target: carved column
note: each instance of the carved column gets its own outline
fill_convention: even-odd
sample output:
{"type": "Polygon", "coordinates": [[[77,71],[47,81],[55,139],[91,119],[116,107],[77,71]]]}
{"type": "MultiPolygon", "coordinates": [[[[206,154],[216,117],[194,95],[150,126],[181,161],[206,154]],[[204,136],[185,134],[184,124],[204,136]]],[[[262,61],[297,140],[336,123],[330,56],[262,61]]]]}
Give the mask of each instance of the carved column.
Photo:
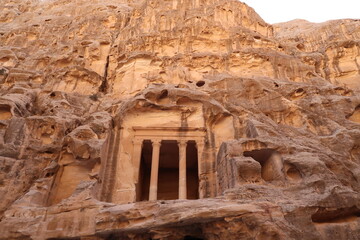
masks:
{"type": "Polygon", "coordinates": [[[143,143],[143,139],[134,139],[133,142],[133,155],[132,153],[134,167],[135,169],[134,174],[136,179],[135,180],[137,183],[139,178],[139,173],[141,160],[141,156],[143,143]]]}
{"type": "Polygon", "coordinates": [[[136,137],[133,141],[133,150],[132,157],[134,169],[134,179],[136,190],[136,199],[138,199],[141,192],[141,190],[138,184],[139,184],[140,176],[139,174],[141,161],[141,156],[143,144],[143,139],[136,139],[136,137]]]}
{"type": "Polygon", "coordinates": [[[152,141],[152,148],[153,146],[152,153],[152,158],[151,173],[150,186],[149,197],[149,201],[156,200],[157,200],[158,177],[159,166],[160,148],[161,144],[161,140],[159,139],[157,139],[152,141]]]}
{"type": "Polygon", "coordinates": [[[197,152],[198,160],[197,158],[198,164],[198,171],[199,187],[198,191],[199,193],[199,197],[200,199],[205,197],[205,190],[206,183],[205,174],[205,170],[204,168],[205,164],[202,157],[203,156],[204,146],[204,141],[200,140],[197,140],[196,142],[197,152]]]}
{"type": "Polygon", "coordinates": [[[187,198],[187,194],[186,169],[186,153],[187,141],[183,140],[179,140],[181,141],[178,141],[179,151],[179,199],[185,199],[187,198]]]}

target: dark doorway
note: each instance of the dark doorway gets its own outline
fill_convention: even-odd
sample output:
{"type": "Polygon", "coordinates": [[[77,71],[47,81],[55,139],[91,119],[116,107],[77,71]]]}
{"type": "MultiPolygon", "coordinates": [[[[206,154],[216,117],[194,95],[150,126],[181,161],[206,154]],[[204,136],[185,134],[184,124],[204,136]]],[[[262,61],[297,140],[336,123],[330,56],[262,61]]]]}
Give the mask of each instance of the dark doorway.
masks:
{"type": "Polygon", "coordinates": [[[198,199],[199,197],[198,189],[199,185],[198,172],[198,161],[197,150],[196,146],[195,141],[189,141],[187,145],[187,199],[198,199]]]}
{"type": "Polygon", "coordinates": [[[178,199],[179,179],[179,151],[177,141],[173,141],[167,140],[169,141],[162,141],[160,152],[159,172],[158,185],[158,189],[157,200],[169,200],[178,199]]]}
{"type": "Polygon", "coordinates": [[[151,141],[147,140],[143,142],[143,146],[141,156],[141,161],[139,173],[139,178],[137,188],[137,201],[148,201],[149,197],[150,178],[151,172],[151,166],[152,150],[152,146],[151,141]]]}

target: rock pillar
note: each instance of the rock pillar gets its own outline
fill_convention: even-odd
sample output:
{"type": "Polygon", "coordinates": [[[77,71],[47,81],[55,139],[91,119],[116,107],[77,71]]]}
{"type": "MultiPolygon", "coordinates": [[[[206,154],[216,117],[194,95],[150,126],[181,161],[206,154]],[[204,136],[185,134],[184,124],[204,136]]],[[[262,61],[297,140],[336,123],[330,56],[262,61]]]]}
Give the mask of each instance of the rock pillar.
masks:
{"type": "Polygon", "coordinates": [[[187,142],[184,140],[180,140],[179,142],[178,140],[179,152],[179,199],[186,199],[187,197],[187,184],[186,179],[187,181],[186,170],[186,152],[187,142]]]}
{"type": "Polygon", "coordinates": [[[141,156],[143,144],[143,139],[134,139],[133,142],[133,152],[132,157],[133,155],[134,176],[134,180],[136,192],[136,197],[135,201],[136,201],[140,198],[141,190],[140,186],[139,185],[140,176],[139,175],[141,160],[141,156]]]}
{"type": "Polygon", "coordinates": [[[204,142],[202,141],[196,141],[197,153],[198,159],[198,171],[199,187],[198,191],[199,193],[199,197],[200,199],[205,197],[205,187],[206,183],[205,174],[205,163],[204,163],[202,158],[204,149],[204,142]]]}
{"type": "Polygon", "coordinates": [[[141,155],[143,143],[143,139],[134,139],[133,142],[133,152],[132,157],[133,155],[133,161],[135,169],[134,175],[135,179],[136,184],[137,183],[139,179],[139,174],[141,159],[141,155]]]}
{"type": "Polygon", "coordinates": [[[160,148],[161,144],[161,140],[157,139],[152,141],[152,148],[153,146],[152,153],[152,160],[151,171],[150,186],[149,197],[149,201],[157,200],[158,179],[159,166],[160,148]]]}

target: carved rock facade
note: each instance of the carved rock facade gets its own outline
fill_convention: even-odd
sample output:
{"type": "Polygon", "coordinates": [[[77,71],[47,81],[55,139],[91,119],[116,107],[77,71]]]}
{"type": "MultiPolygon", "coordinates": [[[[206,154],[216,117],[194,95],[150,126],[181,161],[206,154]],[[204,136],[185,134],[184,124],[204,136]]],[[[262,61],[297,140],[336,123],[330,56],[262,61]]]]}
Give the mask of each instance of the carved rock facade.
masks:
{"type": "Polygon", "coordinates": [[[248,239],[360,239],[360,22],[356,20],[339,20],[316,24],[300,20],[273,25],[267,24],[247,5],[235,0],[77,0],[3,0],[0,10],[0,193],[0,239],[77,239],[84,240],[127,239],[131,240],[248,239]]]}

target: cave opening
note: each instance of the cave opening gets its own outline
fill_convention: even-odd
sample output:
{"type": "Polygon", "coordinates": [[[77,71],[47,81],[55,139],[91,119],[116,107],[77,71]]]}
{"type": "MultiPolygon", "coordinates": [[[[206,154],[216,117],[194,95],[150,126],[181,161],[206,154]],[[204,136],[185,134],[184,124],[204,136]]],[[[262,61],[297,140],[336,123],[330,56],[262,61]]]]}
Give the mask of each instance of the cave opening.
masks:
{"type": "Polygon", "coordinates": [[[282,171],[282,163],[277,163],[275,157],[273,156],[278,156],[277,152],[275,150],[271,149],[257,149],[259,150],[246,151],[242,154],[246,157],[250,157],[260,163],[261,167],[261,177],[266,181],[270,181],[275,180],[277,172],[282,171]]]}
{"type": "Polygon", "coordinates": [[[272,155],[275,151],[272,149],[258,149],[260,150],[244,151],[243,155],[246,157],[251,157],[255,160],[259,162],[262,165],[260,166],[264,166],[266,162],[272,155]]]}

